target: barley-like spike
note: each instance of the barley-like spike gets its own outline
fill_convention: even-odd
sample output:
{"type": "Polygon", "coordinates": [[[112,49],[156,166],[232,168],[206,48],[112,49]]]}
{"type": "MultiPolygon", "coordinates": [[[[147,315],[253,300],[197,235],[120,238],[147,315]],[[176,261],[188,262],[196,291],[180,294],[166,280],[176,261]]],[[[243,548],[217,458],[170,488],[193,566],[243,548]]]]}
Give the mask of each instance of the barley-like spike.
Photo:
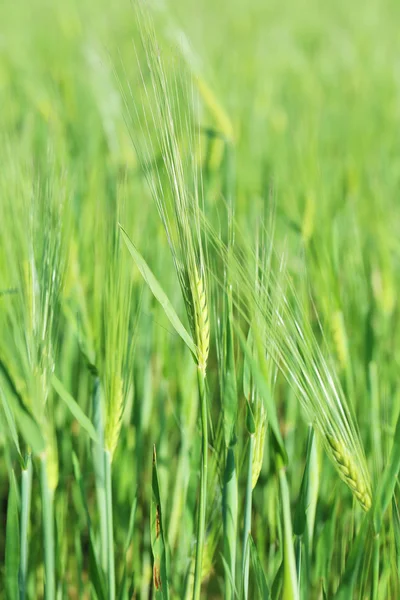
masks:
{"type": "Polygon", "coordinates": [[[331,325],[332,329],[332,333],[335,345],[340,364],[343,369],[345,368],[348,362],[348,347],[345,324],[344,322],[343,313],[340,311],[335,311],[332,316],[332,321],[331,325]]]}
{"type": "Polygon", "coordinates": [[[105,436],[106,447],[110,452],[112,457],[118,442],[121,425],[124,405],[123,382],[121,377],[116,376],[111,383],[110,389],[108,392],[110,395],[110,400],[107,404],[108,411],[105,436]]]}
{"type": "Polygon", "coordinates": [[[210,332],[208,311],[207,298],[203,277],[200,275],[196,267],[194,281],[193,298],[195,317],[195,331],[198,350],[198,366],[203,373],[205,374],[209,350],[209,342],[210,332]]]}
{"type": "Polygon", "coordinates": [[[179,280],[182,293],[189,322],[190,329],[194,336],[196,331],[196,316],[194,310],[194,305],[193,294],[191,290],[190,284],[190,280],[188,274],[187,269],[183,268],[177,270],[179,280]]]}
{"type": "Polygon", "coordinates": [[[344,446],[342,442],[330,435],[326,435],[326,439],[329,445],[330,452],[336,463],[337,468],[341,477],[351,490],[363,509],[368,512],[372,504],[371,492],[369,482],[365,480],[365,476],[344,446]]]}

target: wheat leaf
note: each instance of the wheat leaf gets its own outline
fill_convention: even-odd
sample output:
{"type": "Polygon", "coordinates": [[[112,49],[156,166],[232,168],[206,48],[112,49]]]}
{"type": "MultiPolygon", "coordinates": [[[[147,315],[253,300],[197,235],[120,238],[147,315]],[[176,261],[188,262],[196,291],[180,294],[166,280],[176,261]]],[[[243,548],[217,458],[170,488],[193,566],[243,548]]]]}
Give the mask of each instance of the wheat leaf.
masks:
{"type": "Polygon", "coordinates": [[[53,387],[61,399],[64,401],[71,413],[76,419],[80,425],[88,434],[93,441],[97,442],[98,438],[97,434],[93,425],[89,418],[88,418],[74,399],[69,393],[64,386],[60,380],[53,374],[52,379],[52,383],[53,387]]]}
{"type": "Polygon", "coordinates": [[[172,306],[167,296],[152,272],[143,257],[136,248],[120,224],[120,229],[124,240],[128,249],[138,268],[153,294],[162,307],[172,326],[188,347],[194,356],[197,356],[197,350],[192,338],[187,331],[172,306]]]}

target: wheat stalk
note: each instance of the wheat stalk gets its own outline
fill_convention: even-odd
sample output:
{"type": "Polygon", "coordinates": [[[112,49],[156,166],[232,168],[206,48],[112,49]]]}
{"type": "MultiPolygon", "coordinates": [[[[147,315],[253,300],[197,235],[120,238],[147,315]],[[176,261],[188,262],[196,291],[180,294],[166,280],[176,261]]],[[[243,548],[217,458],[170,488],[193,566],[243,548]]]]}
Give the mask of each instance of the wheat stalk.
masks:
{"type": "MultiPolygon", "coordinates": [[[[150,115],[139,121],[144,140],[142,145],[133,139],[143,164],[152,164],[154,155],[160,150],[163,168],[145,169],[146,177],[166,233],[183,299],[196,351],[202,432],[202,453],[194,586],[194,598],[199,598],[202,578],[203,548],[205,541],[206,498],[207,494],[208,444],[207,402],[205,381],[210,340],[210,329],[205,261],[201,232],[200,210],[203,203],[203,187],[197,164],[197,150],[200,146],[200,129],[192,123],[188,110],[183,114],[182,99],[178,91],[179,86],[184,86],[184,96],[192,110],[195,103],[193,80],[185,80],[181,71],[177,79],[167,79],[152,21],[148,13],[138,4],[140,29],[152,88],[146,85],[144,75],[141,71],[146,98],[149,102],[150,115]],[[188,147],[184,154],[181,148],[179,135],[182,131],[188,141],[188,147]],[[150,135],[150,127],[155,131],[150,135]]],[[[137,117],[138,109],[131,91],[137,117]]],[[[125,101],[129,110],[129,104],[125,96],[125,101]]]]}

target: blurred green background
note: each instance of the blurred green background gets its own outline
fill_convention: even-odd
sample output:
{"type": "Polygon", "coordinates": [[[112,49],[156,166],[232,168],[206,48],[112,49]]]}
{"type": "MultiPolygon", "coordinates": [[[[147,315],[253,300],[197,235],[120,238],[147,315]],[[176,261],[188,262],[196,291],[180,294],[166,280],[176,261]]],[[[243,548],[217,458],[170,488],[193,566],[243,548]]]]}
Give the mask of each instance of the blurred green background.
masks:
{"type": "MultiPolygon", "coordinates": [[[[355,410],[373,479],[381,472],[389,454],[400,401],[398,376],[400,357],[399,339],[400,225],[400,3],[387,0],[321,3],[313,0],[222,2],[173,0],[155,10],[156,31],[172,75],[185,61],[174,46],[183,31],[192,48],[190,67],[204,81],[231,122],[234,153],[233,185],[237,220],[246,239],[252,240],[262,213],[274,200],[278,248],[286,248],[290,277],[301,295],[310,290],[309,315],[317,310],[332,350],[332,360],[355,410]]],[[[131,116],[144,95],[138,64],[144,60],[135,9],[129,1],[31,2],[18,0],[0,5],[0,291],[16,288],[13,248],[23,246],[24,228],[13,222],[7,209],[20,194],[29,197],[36,184],[45,188],[49,179],[68,204],[68,257],[60,312],[55,373],[89,416],[92,380],[83,358],[71,313],[86,307],[91,340],[102,327],[102,281],[107,281],[110,241],[106,230],[120,220],[159,278],[180,316],[183,310],[164,233],[131,138],[142,135],[131,116]]],[[[114,515],[118,581],[126,568],[126,590],[144,600],[151,592],[151,557],[148,525],[153,442],[158,449],[160,485],[171,547],[172,597],[185,598],[187,566],[193,547],[199,452],[195,374],[191,358],[142,281],[127,253],[121,253],[125,270],[131,274],[133,290],[129,326],[134,334],[129,398],[113,468],[114,515]],[[132,505],[137,501],[133,545],[123,552],[132,505]]],[[[58,447],[58,482],[55,497],[57,598],[89,597],[88,536],[85,509],[73,469],[72,450],[79,458],[89,510],[96,529],[94,475],[87,437],[55,394],[48,409],[58,447]]],[[[338,586],[359,517],[354,517],[351,496],[322,457],[320,495],[317,512],[312,581],[304,597],[321,597],[322,582],[328,598],[338,586]]],[[[268,581],[273,581],[281,563],[279,503],[267,449],[259,484],[254,493],[253,533],[268,581]]],[[[307,430],[294,397],[280,382],[277,394],[278,412],[288,451],[292,507],[298,496],[304,464],[307,430]]],[[[206,569],[207,598],[222,597],[223,567],[220,554],[221,473],[216,442],[210,477],[209,538],[206,569]]],[[[206,211],[217,228],[224,217],[225,182],[223,146],[211,139],[208,149],[206,211]]],[[[14,467],[18,481],[18,462],[2,412],[0,434],[0,594],[4,594],[2,576],[9,477],[14,467]]],[[[38,479],[34,474],[31,521],[29,598],[41,598],[43,578],[40,499],[38,479]]],[[[389,528],[382,550],[379,597],[396,598],[399,591],[393,530],[389,528]]],[[[217,429],[220,406],[216,349],[211,352],[209,383],[212,420],[217,429]]],[[[10,360],[17,336],[4,311],[0,321],[0,358],[10,360]]],[[[218,115],[203,97],[198,117],[202,128],[219,129],[218,115]]],[[[238,444],[245,456],[245,435],[238,444]]],[[[239,490],[245,489],[241,471],[239,490]]]]}

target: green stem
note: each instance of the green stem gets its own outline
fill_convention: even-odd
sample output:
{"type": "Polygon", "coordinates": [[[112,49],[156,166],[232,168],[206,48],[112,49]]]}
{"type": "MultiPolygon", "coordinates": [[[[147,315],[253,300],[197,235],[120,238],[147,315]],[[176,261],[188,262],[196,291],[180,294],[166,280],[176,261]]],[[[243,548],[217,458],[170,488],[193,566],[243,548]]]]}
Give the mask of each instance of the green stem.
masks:
{"type": "Polygon", "coordinates": [[[92,446],[93,461],[95,476],[95,481],[97,504],[99,513],[100,535],[100,555],[101,565],[104,571],[107,572],[107,509],[106,502],[105,479],[104,440],[104,431],[102,414],[100,381],[98,377],[95,377],[92,401],[93,411],[93,420],[98,438],[98,442],[94,442],[92,446]]]}
{"type": "Polygon", "coordinates": [[[319,461],[317,441],[311,424],[309,427],[309,439],[311,444],[309,476],[308,496],[307,503],[308,507],[307,512],[307,549],[308,547],[307,559],[310,559],[312,552],[313,543],[316,508],[318,499],[319,487],[319,461]]]}
{"type": "Polygon", "coordinates": [[[176,473],[174,489],[172,502],[170,519],[168,529],[168,543],[170,548],[174,549],[179,527],[182,517],[182,510],[185,504],[187,489],[187,479],[185,475],[188,471],[189,466],[188,455],[188,445],[185,436],[182,441],[182,445],[179,457],[179,460],[176,473]]]}
{"type": "Polygon", "coordinates": [[[249,536],[251,532],[252,493],[252,470],[255,441],[255,437],[252,433],[250,436],[249,451],[247,476],[245,505],[244,520],[243,543],[243,556],[242,565],[243,583],[242,587],[245,600],[248,598],[249,572],[249,553],[250,549],[249,542],[249,536]]]}
{"type": "Polygon", "coordinates": [[[224,553],[226,573],[225,580],[225,600],[232,600],[235,596],[235,577],[236,555],[237,519],[238,497],[236,468],[233,448],[228,448],[226,460],[224,480],[224,500],[223,510],[224,532],[224,553]]]}
{"type": "Polygon", "coordinates": [[[207,402],[205,386],[205,373],[200,369],[197,370],[200,401],[202,436],[202,448],[200,482],[200,497],[198,515],[197,546],[196,547],[195,572],[193,598],[195,600],[199,600],[200,598],[202,575],[203,553],[205,537],[205,523],[206,515],[207,493],[208,449],[208,434],[207,411],[207,402]]]}
{"type": "Polygon", "coordinates": [[[115,600],[115,572],[114,549],[113,526],[112,501],[112,476],[111,455],[108,450],[104,450],[105,479],[106,489],[106,499],[107,521],[107,565],[108,587],[108,600],[115,600]]]}
{"type": "Polygon", "coordinates": [[[26,586],[28,557],[28,533],[31,499],[32,475],[32,469],[31,456],[29,453],[26,458],[25,468],[22,470],[21,483],[21,520],[20,543],[20,556],[19,579],[19,596],[20,600],[24,600],[26,596],[26,586]]]}
{"type": "Polygon", "coordinates": [[[293,536],[290,507],[290,498],[289,489],[286,477],[285,469],[279,457],[278,461],[279,477],[281,492],[281,500],[283,515],[283,532],[284,536],[283,547],[284,576],[283,589],[283,598],[289,598],[293,600],[299,600],[299,596],[298,583],[296,569],[296,562],[293,544],[293,536]]]}
{"type": "Polygon", "coordinates": [[[302,581],[301,583],[302,565],[302,537],[297,537],[296,535],[295,547],[296,569],[298,580],[297,578],[298,584],[298,588],[299,598],[301,594],[302,581]]]}
{"type": "Polygon", "coordinates": [[[379,572],[380,550],[380,535],[378,534],[374,536],[373,551],[373,581],[372,600],[378,600],[379,596],[378,594],[379,590],[379,572]]]}
{"type": "Polygon", "coordinates": [[[45,589],[44,596],[45,600],[54,600],[55,596],[55,569],[54,546],[54,508],[53,504],[54,496],[53,491],[49,488],[47,470],[47,457],[45,452],[40,457],[41,463],[41,484],[42,506],[43,532],[44,542],[45,574],[45,589]]]}

